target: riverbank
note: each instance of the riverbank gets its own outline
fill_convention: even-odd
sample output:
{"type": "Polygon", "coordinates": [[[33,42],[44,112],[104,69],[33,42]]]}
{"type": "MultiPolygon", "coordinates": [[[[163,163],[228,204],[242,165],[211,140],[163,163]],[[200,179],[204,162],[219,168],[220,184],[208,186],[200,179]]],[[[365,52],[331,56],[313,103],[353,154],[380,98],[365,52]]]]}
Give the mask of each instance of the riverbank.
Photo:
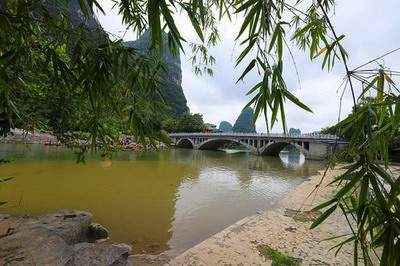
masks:
{"type": "Polygon", "coordinates": [[[334,192],[335,188],[326,186],[335,176],[341,173],[342,169],[328,170],[317,192],[308,197],[315,187],[320,183],[323,173],[313,176],[289,193],[275,208],[244,218],[206,240],[186,251],[169,262],[169,265],[268,265],[272,263],[270,253],[282,254],[296,264],[313,265],[352,265],[353,261],[352,245],[345,245],[335,257],[335,250],[329,250],[343,239],[322,241],[327,238],[350,233],[344,216],[338,211],[321,225],[313,230],[308,229],[312,222],[320,214],[311,212],[312,207],[328,199],[334,192]]]}
{"type": "MultiPolygon", "coordinates": [[[[64,146],[64,144],[58,140],[56,136],[53,135],[46,132],[39,132],[41,131],[33,132],[29,132],[18,129],[14,129],[12,132],[5,137],[0,137],[0,143],[11,144],[37,144],[51,146],[64,146]]],[[[143,144],[136,142],[133,136],[125,135],[121,135],[119,141],[113,145],[116,148],[122,150],[139,151],[148,150],[154,148],[149,145],[146,148],[143,144]]],[[[165,149],[168,147],[164,143],[158,142],[155,147],[159,150],[165,149]]],[[[74,145],[78,146],[81,145],[88,145],[82,140],[76,140],[74,145]]]]}

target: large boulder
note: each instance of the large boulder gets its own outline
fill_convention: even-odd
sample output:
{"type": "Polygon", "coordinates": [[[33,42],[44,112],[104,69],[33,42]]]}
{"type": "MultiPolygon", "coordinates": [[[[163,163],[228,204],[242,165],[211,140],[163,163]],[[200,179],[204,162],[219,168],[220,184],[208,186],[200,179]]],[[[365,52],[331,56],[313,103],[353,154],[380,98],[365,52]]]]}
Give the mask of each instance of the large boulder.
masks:
{"type": "Polygon", "coordinates": [[[97,240],[104,239],[108,238],[109,233],[107,229],[103,226],[101,224],[95,223],[91,223],[89,226],[87,235],[89,240],[93,241],[97,240]]]}
{"type": "Polygon", "coordinates": [[[87,241],[95,241],[99,239],[108,237],[108,233],[107,229],[100,225],[91,222],[92,214],[88,212],[68,210],[62,210],[55,212],[43,215],[36,218],[30,217],[19,217],[7,215],[0,215],[0,265],[112,265],[128,265],[128,256],[131,249],[128,245],[112,245],[101,243],[87,243],[87,241]]]}
{"type": "Polygon", "coordinates": [[[127,265],[127,261],[131,248],[128,246],[123,244],[117,245],[100,244],[86,243],[81,243],[74,245],[73,250],[74,250],[72,259],[68,262],[67,266],[74,265],[78,266],[93,265],[114,265],[112,266],[121,265],[127,265]]]}
{"type": "Polygon", "coordinates": [[[67,244],[72,244],[82,242],[88,240],[88,236],[89,226],[91,224],[92,214],[88,212],[80,211],[64,210],[51,213],[38,217],[38,223],[43,224],[47,228],[56,234],[60,236],[65,240],[67,244]]]}
{"type": "Polygon", "coordinates": [[[8,234],[0,239],[0,265],[64,265],[72,258],[73,252],[72,247],[67,244],[64,239],[46,228],[41,226],[33,227],[28,230],[19,230],[8,234]]]}

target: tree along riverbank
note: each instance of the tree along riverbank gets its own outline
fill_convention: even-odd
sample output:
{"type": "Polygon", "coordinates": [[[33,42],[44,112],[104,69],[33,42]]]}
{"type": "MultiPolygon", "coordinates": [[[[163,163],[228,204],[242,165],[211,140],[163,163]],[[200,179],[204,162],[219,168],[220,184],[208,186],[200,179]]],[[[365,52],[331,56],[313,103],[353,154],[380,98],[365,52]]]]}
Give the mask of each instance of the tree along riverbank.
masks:
{"type": "MultiPolygon", "coordinates": [[[[9,134],[5,137],[0,137],[0,143],[13,144],[37,144],[53,146],[64,146],[64,144],[53,135],[46,132],[39,132],[41,131],[33,132],[26,132],[15,128],[11,134],[9,134]]],[[[139,151],[153,149],[154,147],[150,145],[144,145],[141,143],[137,142],[133,136],[125,135],[121,135],[119,141],[112,145],[116,148],[124,150],[139,151]]],[[[161,142],[155,142],[156,149],[165,149],[169,147],[161,142]]],[[[78,146],[81,145],[87,145],[84,140],[75,140],[74,145],[78,146]]]]}

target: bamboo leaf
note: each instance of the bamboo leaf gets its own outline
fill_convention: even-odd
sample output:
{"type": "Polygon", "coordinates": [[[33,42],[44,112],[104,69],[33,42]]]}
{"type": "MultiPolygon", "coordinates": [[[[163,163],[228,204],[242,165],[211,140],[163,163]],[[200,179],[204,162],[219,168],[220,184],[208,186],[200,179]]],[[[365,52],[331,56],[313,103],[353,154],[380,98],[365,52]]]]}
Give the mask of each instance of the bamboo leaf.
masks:
{"type": "Polygon", "coordinates": [[[249,71],[250,71],[254,68],[255,64],[257,61],[254,59],[253,59],[246,68],[242,74],[236,82],[237,83],[245,77],[249,71]]]}
{"type": "Polygon", "coordinates": [[[236,61],[236,66],[240,64],[240,63],[247,55],[249,53],[253,47],[256,41],[254,40],[252,41],[251,41],[247,47],[243,50],[239,56],[236,61]]]}
{"type": "Polygon", "coordinates": [[[186,10],[186,11],[188,15],[190,20],[191,20],[192,25],[194,28],[197,34],[201,40],[203,42],[204,42],[204,38],[202,29],[201,28],[199,23],[194,14],[190,9],[190,8],[183,4],[180,5],[186,10]]]}
{"type": "Polygon", "coordinates": [[[260,7],[262,2],[258,1],[257,0],[257,4],[256,4],[251,8],[249,12],[246,16],[242,24],[241,28],[237,37],[236,36],[236,40],[240,38],[240,37],[243,33],[247,27],[248,27],[250,22],[253,21],[254,17],[256,13],[256,12],[260,10],[260,7]]]}
{"type": "Polygon", "coordinates": [[[316,227],[322,223],[325,220],[336,210],[337,206],[338,205],[335,205],[331,207],[319,216],[312,224],[310,228],[311,229],[315,228],[316,227]]]}
{"type": "Polygon", "coordinates": [[[337,200],[336,198],[333,198],[325,202],[318,205],[312,209],[312,211],[316,211],[324,208],[329,206],[334,203],[338,201],[337,200]]]}
{"type": "Polygon", "coordinates": [[[327,51],[327,47],[323,47],[325,48],[319,49],[321,50],[317,52],[312,58],[313,59],[315,59],[326,51],[327,51]]]}
{"type": "Polygon", "coordinates": [[[260,82],[258,83],[249,90],[246,94],[246,96],[250,95],[251,94],[263,85],[263,82],[260,82]]]}
{"type": "Polygon", "coordinates": [[[251,6],[257,2],[259,1],[257,0],[250,0],[248,1],[243,4],[238,8],[237,9],[234,13],[236,13],[236,14],[241,12],[247,9],[251,6]]]}
{"type": "Polygon", "coordinates": [[[312,110],[307,106],[303,103],[295,96],[287,90],[283,90],[283,94],[293,103],[303,109],[307,111],[312,113],[312,110]]]}

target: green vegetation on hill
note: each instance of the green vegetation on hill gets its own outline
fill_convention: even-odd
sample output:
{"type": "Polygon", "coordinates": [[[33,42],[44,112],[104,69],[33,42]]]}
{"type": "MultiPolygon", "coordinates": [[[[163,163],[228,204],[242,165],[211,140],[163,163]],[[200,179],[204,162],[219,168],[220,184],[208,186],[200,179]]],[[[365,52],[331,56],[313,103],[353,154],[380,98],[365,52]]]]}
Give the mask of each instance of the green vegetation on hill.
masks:
{"type": "MultiPolygon", "coordinates": [[[[173,117],[177,117],[188,111],[187,102],[181,85],[182,81],[182,77],[181,64],[179,51],[177,55],[173,55],[170,50],[168,44],[168,35],[163,31],[162,36],[163,48],[162,46],[163,55],[162,59],[163,67],[160,71],[161,80],[158,89],[159,89],[163,99],[170,108],[167,113],[173,117]]],[[[126,47],[136,48],[147,55],[151,40],[151,31],[146,31],[138,40],[135,41],[123,42],[126,47]]]]}
{"type": "Polygon", "coordinates": [[[233,126],[228,122],[226,121],[222,121],[219,126],[219,130],[223,132],[232,132],[233,130],[232,131],[233,126]]]}
{"type": "Polygon", "coordinates": [[[294,128],[290,128],[289,130],[289,134],[301,134],[301,130],[299,129],[294,128]]]}
{"type": "Polygon", "coordinates": [[[254,112],[253,114],[253,109],[250,107],[243,109],[241,113],[237,119],[233,127],[233,132],[242,133],[255,133],[256,131],[253,118],[254,112]]]}
{"type": "Polygon", "coordinates": [[[29,5],[26,0],[15,3],[11,1],[0,1],[0,25],[2,29],[0,47],[0,83],[8,85],[0,87],[0,133],[5,136],[13,127],[29,130],[43,130],[51,132],[64,142],[69,144],[73,140],[87,135],[86,141],[108,150],[110,141],[118,138],[121,133],[136,135],[142,142],[146,139],[165,139],[165,135],[161,130],[162,121],[170,117],[171,109],[162,99],[167,97],[181,99],[175,103],[180,108],[174,108],[177,113],[187,111],[186,100],[183,95],[165,90],[165,96],[159,93],[160,86],[170,88],[181,82],[181,77],[179,57],[175,57],[178,63],[174,65],[174,73],[170,71],[167,75],[161,76],[159,56],[151,53],[145,54],[133,48],[122,45],[122,42],[110,40],[93,14],[85,17],[80,0],[59,1],[54,0],[40,1],[34,0],[35,4],[29,5]],[[82,136],[81,132],[89,133],[82,136]]]}
{"type": "Polygon", "coordinates": [[[177,118],[171,118],[163,121],[162,126],[164,130],[171,133],[184,132],[203,132],[205,129],[205,125],[201,114],[192,114],[188,112],[183,114],[177,118]]]}

